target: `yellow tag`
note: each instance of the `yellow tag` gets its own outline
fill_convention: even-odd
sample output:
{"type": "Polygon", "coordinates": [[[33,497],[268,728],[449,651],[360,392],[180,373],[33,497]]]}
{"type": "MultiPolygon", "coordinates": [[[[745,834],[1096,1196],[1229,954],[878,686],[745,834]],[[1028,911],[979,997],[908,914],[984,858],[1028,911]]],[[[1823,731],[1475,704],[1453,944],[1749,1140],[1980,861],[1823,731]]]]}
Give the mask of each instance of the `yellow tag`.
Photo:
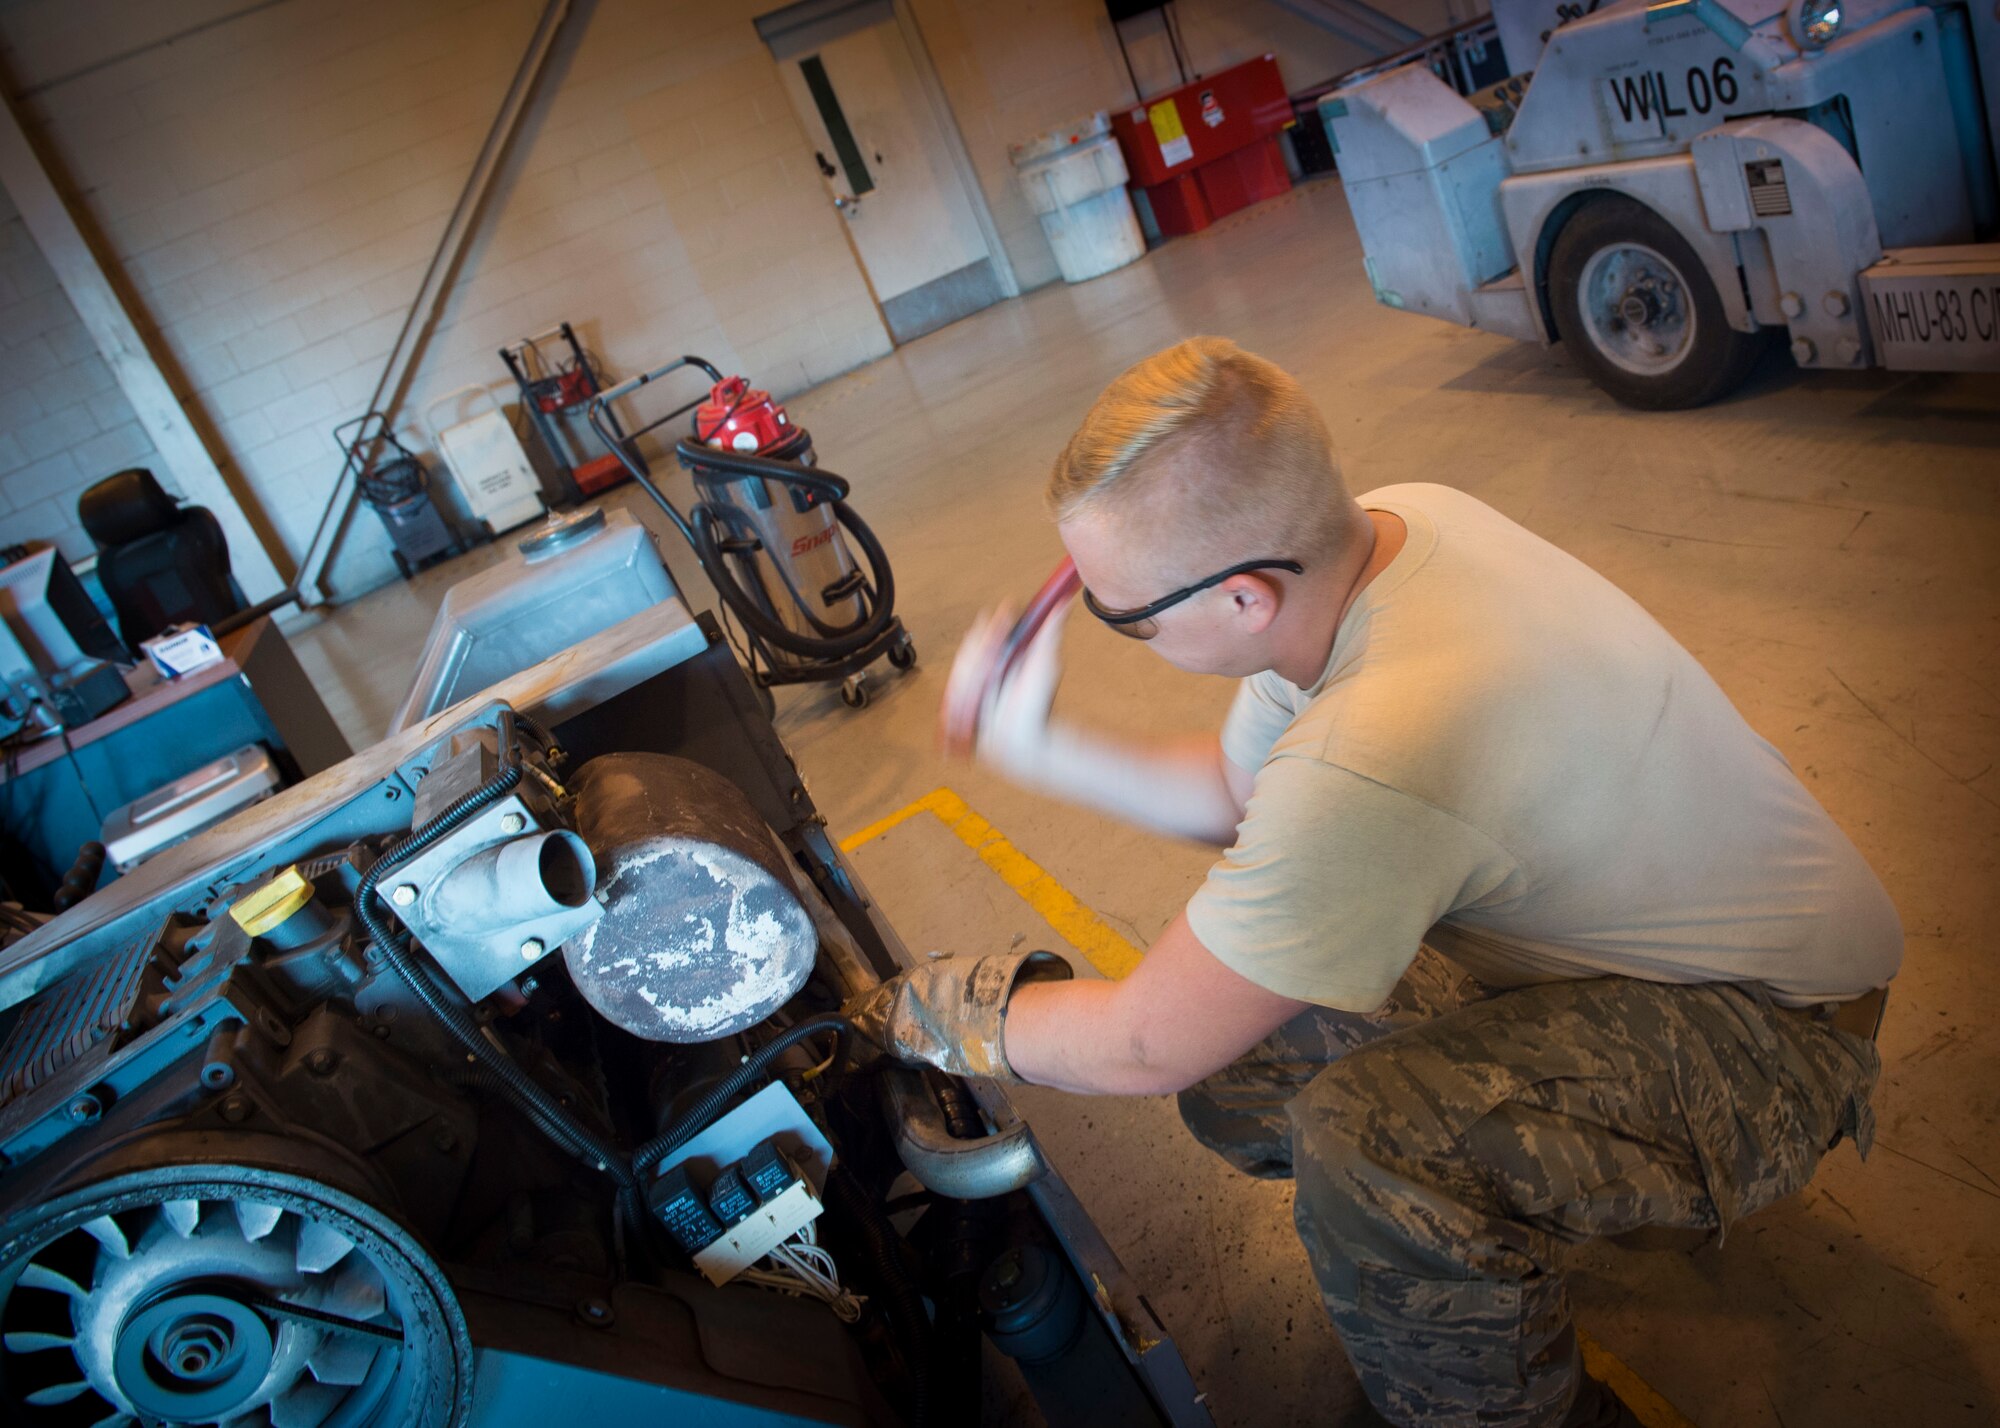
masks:
{"type": "Polygon", "coordinates": [[[1168,98],[1149,107],[1151,125],[1160,149],[1162,163],[1169,168],[1189,161],[1194,156],[1191,141],[1187,138],[1175,100],[1168,98]]]}
{"type": "Polygon", "coordinates": [[[297,865],[287,868],[266,885],[230,906],[230,916],[252,937],[263,936],[280,926],[310,901],[314,892],[312,884],[303,877],[297,865]]]}

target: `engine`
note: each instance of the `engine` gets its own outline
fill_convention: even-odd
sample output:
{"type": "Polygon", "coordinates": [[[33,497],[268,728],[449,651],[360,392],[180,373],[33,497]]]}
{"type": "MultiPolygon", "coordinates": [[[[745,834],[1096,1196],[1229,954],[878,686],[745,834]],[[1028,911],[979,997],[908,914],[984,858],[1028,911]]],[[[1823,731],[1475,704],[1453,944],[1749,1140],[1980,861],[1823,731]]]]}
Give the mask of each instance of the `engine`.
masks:
{"type": "Polygon", "coordinates": [[[629,657],[551,661],[177,848],[1,951],[0,1160],[0,1421],[30,1425],[352,1428],[545,1422],[553,1411],[640,1422],[723,1399],[749,1414],[728,1421],[964,1422],[980,1408],[982,1334],[1013,1355],[1052,1421],[1201,1421],[1168,1341],[996,1091],[859,1063],[838,1006],[895,965],[898,949],[827,839],[803,786],[720,641],[704,628],[698,652],[632,683],[629,657]]]}

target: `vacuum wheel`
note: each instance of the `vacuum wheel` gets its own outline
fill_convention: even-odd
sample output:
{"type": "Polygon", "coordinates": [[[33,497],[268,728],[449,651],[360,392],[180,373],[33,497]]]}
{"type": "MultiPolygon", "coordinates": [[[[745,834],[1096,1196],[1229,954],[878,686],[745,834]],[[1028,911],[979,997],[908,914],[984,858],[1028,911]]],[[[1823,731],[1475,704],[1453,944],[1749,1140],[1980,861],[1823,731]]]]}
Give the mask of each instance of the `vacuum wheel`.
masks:
{"type": "Polygon", "coordinates": [[[840,691],[842,700],[848,707],[858,709],[866,706],[870,699],[870,690],[863,675],[855,674],[843,680],[840,691]]]}
{"type": "Polygon", "coordinates": [[[471,1347],[461,1313],[437,1267],[395,1222],[359,1200],[302,1176],[234,1165],[181,1165],[117,1177],[37,1207],[6,1225],[0,1275],[0,1419],[29,1428],[225,1425],[229,1428],[399,1428],[411,1424],[460,1424],[470,1397],[471,1347]]]}
{"type": "Polygon", "coordinates": [[[890,665],[899,670],[906,671],[914,668],[917,662],[917,652],[910,636],[906,632],[888,649],[887,656],[890,665]]]}

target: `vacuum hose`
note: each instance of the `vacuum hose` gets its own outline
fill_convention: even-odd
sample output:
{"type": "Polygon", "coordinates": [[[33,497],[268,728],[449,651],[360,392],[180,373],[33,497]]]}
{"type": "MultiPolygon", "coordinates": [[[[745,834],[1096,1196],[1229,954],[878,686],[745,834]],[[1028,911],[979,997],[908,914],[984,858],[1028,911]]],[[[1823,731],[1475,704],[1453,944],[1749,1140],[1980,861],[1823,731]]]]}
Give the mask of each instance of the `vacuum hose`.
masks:
{"type": "Polygon", "coordinates": [[[762,479],[799,487],[828,502],[836,519],[851,534],[866,560],[875,594],[870,609],[849,626],[829,630],[814,618],[802,599],[799,606],[824,633],[817,637],[802,634],[772,618],[731,572],[714,533],[717,524],[726,527],[727,516],[708,501],[697,505],[688,534],[707,575],[730,610],[763,641],[785,653],[808,659],[833,660],[857,653],[886,632],[894,619],[894,576],[885,552],[870,528],[845,501],[850,489],[844,478],[800,464],[715,449],[684,440],[677,444],[676,454],[682,465],[696,474],[697,483],[709,472],[724,472],[737,479],[762,479]]]}

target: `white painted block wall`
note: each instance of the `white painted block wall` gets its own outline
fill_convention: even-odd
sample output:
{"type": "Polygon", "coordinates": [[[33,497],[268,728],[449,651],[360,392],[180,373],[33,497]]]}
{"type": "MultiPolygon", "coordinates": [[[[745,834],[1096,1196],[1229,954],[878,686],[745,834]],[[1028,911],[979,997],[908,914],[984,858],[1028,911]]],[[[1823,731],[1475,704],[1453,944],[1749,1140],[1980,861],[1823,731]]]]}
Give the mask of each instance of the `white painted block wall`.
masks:
{"type": "MultiPolygon", "coordinates": [[[[15,0],[0,11],[0,40],[19,104],[83,207],[166,355],[169,381],[219,439],[223,465],[261,503],[292,558],[302,555],[341,464],[330,431],[363,410],[451,207],[540,12],[539,0],[176,0],[15,0]]],[[[496,349],[509,339],[568,318],[617,376],[693,351],[787,395],[890,351],[890,342],[752,19],[778,0],[577,0],[583,39],[555,59],[404,407],[473,382],[505,388],[496,349]]],[[[1085,111],[1129,102],[1129,82],[1098,0],[909,0],[1023,289],[1058,276],[1038,223],[1015,189],[1006,146],[1085,111]]],[[[88,395],[64,417],[37,385],[0,420],[0,498],[0,534],[33,528],[76,546],[71,488],[103,474],[98,465],[146,458],[101,371],[42,292],[26,294],[21,325],[53,323],[19,339],[37,371],[52,340],[88,395]]],[[[1277,45],[1288,81],[1307,83],[1364,56],[1263,0],[1182,0],[1183,26],[1196,64],[1214,70],[1277,45]]],[[[385,536],[364,510],[330,575],[336,593],[351,594],[392,576],[385,536]]],[[[1136,35],[1142,84],[1153,84],[1161,46],[1136,35]]]]}
{"type": "Polygon", "coordinates": [[[97,479],[129,466],[159,466],[154,448],[9,198],[0,190],[0,547],[35,539],[52,539],[72,562],[88,556],[94,548],[76,521],[77,496],[97,479]]]}
{"type": "MultiPolygon", "coordinates": [[[[27,113],[86,206],[170,358],[185,397],[209,419],[295,559],[304,549],[340,465],[329,431],[364,407],[436,240],[541,9],[533,0],[286,0],[123,60],[113,58],[167,29],[163,8],[183,26],[242,6],[156,6],[148,0],[30,0],[0,15],[0,28],[27,113]]],[[[619,374],[692,350],[788,394],[890,350],[886,336],[750,18],[760,4],[597,0],[580,44],[560,61],[461,275],[413,388],[416,401],[471,383],[505,384],[496,349],[509,338],[569,318],[619,374]]],[[[381,530],[364,511],[331,574],[337,592],[361,590],[392,574],[381,530]]]]}

